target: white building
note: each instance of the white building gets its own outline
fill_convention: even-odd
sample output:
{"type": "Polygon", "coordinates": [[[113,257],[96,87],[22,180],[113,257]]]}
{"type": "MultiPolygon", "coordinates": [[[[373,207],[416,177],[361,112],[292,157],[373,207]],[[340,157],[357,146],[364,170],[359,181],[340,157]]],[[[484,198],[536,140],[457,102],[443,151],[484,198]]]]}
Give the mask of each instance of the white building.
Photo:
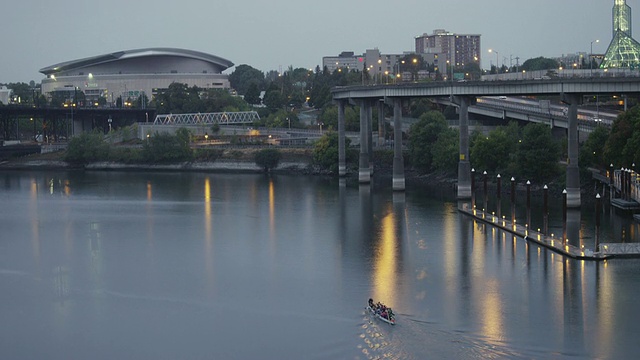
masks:
{"type": "MultiPolygon", "coordinates": [[[[411,52],[406,52],[402,54],[382,54],[377,48],[366,50],[364,54],[355,56],[354,52],[343,52],[336,57],[328,56],[323,58],[323,68],[327,68],[330,73],[340,69],[363,71],[364,66],[375,83],[386,83],[398,78],[398,74],[403,81],[417,80],[412,78],[412,74],[405,70],[409,67],[401,63],[402,59],[414,57],[417,58],[422,58],[422,62],[434,65],[437,69],[439,54],[433,53],[425,54],[418,54],[411,52]]],[[[421,80],[432,75],[425,71],[418,71],[417,75],[421,80]]]]}
{"type": "Polygon", "coordinates": [[[9,104],[11,98],[12,92],[12,90],[7,88],[6,86],[0,86],[0,103],[4,104],[5,105],[9,104]]]}
{"type": "Polygon", "coordinates": [[[81,90],[89,101],[102,97],[106,99],[107,103],[114,103],[119,96],[124,101],[136,99],[144,93],[150,100],[157,92],[168,88],[171,83],[177,82],[205,89],[210,88],[230,88],[228,76],[221,73],[234,65],[231,61],[216,56],[195,51],[169,48],[150,48],[143,49],[123,51],[51,65],[40,70],[46,77],[42,82],[42,93],[48,96],[55,92],[64,92],[69,94],[81,90]]]}

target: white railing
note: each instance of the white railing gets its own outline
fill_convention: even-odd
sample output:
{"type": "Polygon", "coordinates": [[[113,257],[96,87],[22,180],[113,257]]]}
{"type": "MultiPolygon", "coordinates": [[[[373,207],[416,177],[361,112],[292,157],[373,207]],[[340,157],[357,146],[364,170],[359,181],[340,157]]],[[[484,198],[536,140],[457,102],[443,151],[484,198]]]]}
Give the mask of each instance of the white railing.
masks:
{"type": "Polygon", "coordinates": [[[218,124],[222,125],[227,124],[241,124],[252,123],[261,119],[256,111],[250,111],[248,112],[230,112],[208,113],[175,114],[167,114],[157,115],[154,121],[154,125],[186,125],[209,124],[218,124]]]}

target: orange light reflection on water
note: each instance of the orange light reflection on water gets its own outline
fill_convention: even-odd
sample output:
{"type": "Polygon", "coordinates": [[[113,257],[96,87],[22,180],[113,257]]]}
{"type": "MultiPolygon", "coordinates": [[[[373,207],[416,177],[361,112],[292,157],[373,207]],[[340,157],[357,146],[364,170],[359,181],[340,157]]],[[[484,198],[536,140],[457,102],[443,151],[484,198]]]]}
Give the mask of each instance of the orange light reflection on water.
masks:
{"type": "Polygon", "coordinates": [[[31,183],[30,192],[31,197],[29,211],[30,209],[30,218],[32,237],[32,241],[33,255],[36,262],[39,263],[40,257],[40,245],[38,211],[38,185],[36,179],[32,179],[31,183]]]}
{"type": "Polygon", "coordinates": [[[269,184],[269,223],[270,233],[272,240],[275,236],[275,193],[273,179],[270,179],[269,184]]]}
{"type": "Polygon", "coordinates": [[[391,307],[394,307],[396,303],[395,294],[396,294],[395,287],[397,284],[397,260],[398,244],[395,213],[391,211],[382,219],[381,226],[381,236],[378,242],[375,250],[373,282],[374,286],[373,293],[374,300],[382,302],[391,307]]]}
{"type": "Polygon", "coordinates": [[[209,177],[206,177],[204,183],[204,231],[205,235],[204,244],[204,250],[206,272],[209,295],[212,296],[214,287],[213,285],[214,281],[213,266],[213,243],[212,220],[211,188],[211,182],[209,177]]]}

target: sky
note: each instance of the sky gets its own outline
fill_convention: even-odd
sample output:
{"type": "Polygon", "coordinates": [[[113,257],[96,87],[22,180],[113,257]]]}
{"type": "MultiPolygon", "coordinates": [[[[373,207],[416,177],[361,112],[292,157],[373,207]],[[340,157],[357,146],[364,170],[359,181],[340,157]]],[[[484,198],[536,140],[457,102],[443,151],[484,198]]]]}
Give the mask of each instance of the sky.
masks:
{"type": "MultiPolygon", "coordinates": [[[[322,56],[335,56],[345,50],[361,54],[368,49],[378,48],[383,54],[396,54],[415,50],[414,37],[441,29],[460,34],[481,34],[482,68],[489,68],[496,60],[496,53],[488,53],[488,49],[496,49],[500,64],[508,64],[519,56],[521,64],[527,59],[540,56],[551,57],[589,51],[593,40],[593,53],[604,53],[612,37],[611,12],[614,0],[387,0],[320,0],[316,1],[298,0],[183,0],[179,1],[123,0],[25,0],[7,2],[0,13],[3,35],[0,39],[0,83],[41,81],[44,76],[38,70],[57,63],[119,51],[155,47],[173,47],[204,52],[229,60],[236,65],[246,64],[265,72],[271,70],[284,71],[290,68],[314,68],[322,63],[322,56]]],[[[640,0],[627,0],[636,23],[640,23],[640,0]]]]}

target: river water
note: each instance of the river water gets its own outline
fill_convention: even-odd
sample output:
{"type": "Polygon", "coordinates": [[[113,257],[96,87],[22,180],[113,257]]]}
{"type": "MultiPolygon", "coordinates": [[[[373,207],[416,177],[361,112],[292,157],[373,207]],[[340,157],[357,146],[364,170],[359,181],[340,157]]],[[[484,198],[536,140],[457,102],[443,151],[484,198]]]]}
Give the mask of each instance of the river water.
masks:
{"type": "MultiPolygon", "coordinates": [[[[578,359],[632,359],[640,352],[640,260],[624,259],[595,262],[571,260],[477,222],[459,212],[447,189],[435,191],[409,185],[406,193],[392,193],[389,179],[376,179],[370,187],[331,179],[243,174],[26,171],[0,173],[0,358],[5,359],[578,359]],[[374,319],[363,310],[369,296],[394,308],[398,325],[392,326],[374,319]]],[[[635,225],[605,209],[603,241],[616,241],[637,231],[635,225]]],[[[588,247],[595,235],[590,216],[583,215],[578,230],[588,247]]],[[[562,227],[552,214],[552,227],[562,227]]]]}

